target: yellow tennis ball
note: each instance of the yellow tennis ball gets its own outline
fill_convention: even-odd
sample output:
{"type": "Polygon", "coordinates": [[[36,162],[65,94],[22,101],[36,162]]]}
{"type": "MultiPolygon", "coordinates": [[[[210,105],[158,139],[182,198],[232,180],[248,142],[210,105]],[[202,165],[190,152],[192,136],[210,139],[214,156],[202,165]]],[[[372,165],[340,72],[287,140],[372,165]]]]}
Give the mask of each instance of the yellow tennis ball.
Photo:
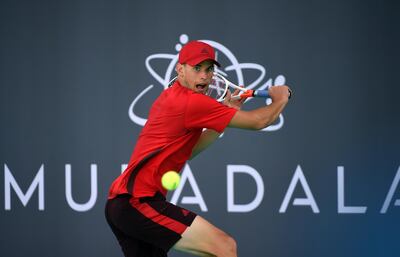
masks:
{"type": "Polygon", "coordinates": [[[175,190],[178,186],[180,182],[180,176],[177,172],[173,171],[168,171],[162,176],[161,181],[163,187],[168,190],[175,190]]]}

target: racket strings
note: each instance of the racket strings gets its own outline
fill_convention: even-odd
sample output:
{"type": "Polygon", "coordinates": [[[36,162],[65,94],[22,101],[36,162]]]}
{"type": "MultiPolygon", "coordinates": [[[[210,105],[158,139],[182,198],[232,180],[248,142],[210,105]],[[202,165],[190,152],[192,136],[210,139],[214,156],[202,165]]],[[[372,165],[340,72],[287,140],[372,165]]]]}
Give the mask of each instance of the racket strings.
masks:
{"type": "Polygon", "coordinates": [[[217,100],[218,101],[223,101],[227,93],[227,90],[229,90],[229,87],[224,80],[216,76],[214,76],[209,86],[206,94],[211,97],[217,100]]]}

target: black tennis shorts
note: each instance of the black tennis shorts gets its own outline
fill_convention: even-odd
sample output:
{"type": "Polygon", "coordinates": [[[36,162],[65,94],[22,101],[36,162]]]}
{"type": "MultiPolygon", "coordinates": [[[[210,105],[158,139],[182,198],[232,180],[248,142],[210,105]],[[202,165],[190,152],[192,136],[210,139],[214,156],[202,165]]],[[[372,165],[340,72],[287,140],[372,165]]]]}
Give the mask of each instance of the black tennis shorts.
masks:
{"type": "Polygon", "coordinates": [[[154,197],[135,198],[128,194],[120,195],[107,201],[105,212],[106,219],[117,239],[126,257],[156,257],[167,256],[167,253],[180,238],[182,234],[192,223],[197,214],[168,202],[161,193],[157,193],[154,197]]]}

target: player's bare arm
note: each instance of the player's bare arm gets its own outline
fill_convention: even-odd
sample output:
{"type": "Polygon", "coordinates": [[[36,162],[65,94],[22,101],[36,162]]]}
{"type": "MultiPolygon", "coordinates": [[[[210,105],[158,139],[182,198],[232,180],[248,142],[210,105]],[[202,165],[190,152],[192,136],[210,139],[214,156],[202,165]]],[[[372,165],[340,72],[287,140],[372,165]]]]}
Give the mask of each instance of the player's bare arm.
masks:
{"type": "Polygon", "coordinates": [[[211,129],[207,129],[203,131],[198,141],[194,147],[190,159],[192,159],[201,152],[211,145],[220,135],[221,134],[211,129]]]}

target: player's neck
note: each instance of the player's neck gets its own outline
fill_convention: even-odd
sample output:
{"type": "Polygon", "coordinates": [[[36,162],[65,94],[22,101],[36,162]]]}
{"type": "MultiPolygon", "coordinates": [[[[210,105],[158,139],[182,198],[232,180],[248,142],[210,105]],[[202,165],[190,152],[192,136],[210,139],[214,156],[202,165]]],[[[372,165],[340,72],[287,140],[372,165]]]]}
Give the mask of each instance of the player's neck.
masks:
{"type": "Polygon", "coordinates": [[[192,89],[186,84],[188,83],[185,83],[182,79],[178,78],[177,81],[177,82],[179,85],[188,89],[192,89]]]}

